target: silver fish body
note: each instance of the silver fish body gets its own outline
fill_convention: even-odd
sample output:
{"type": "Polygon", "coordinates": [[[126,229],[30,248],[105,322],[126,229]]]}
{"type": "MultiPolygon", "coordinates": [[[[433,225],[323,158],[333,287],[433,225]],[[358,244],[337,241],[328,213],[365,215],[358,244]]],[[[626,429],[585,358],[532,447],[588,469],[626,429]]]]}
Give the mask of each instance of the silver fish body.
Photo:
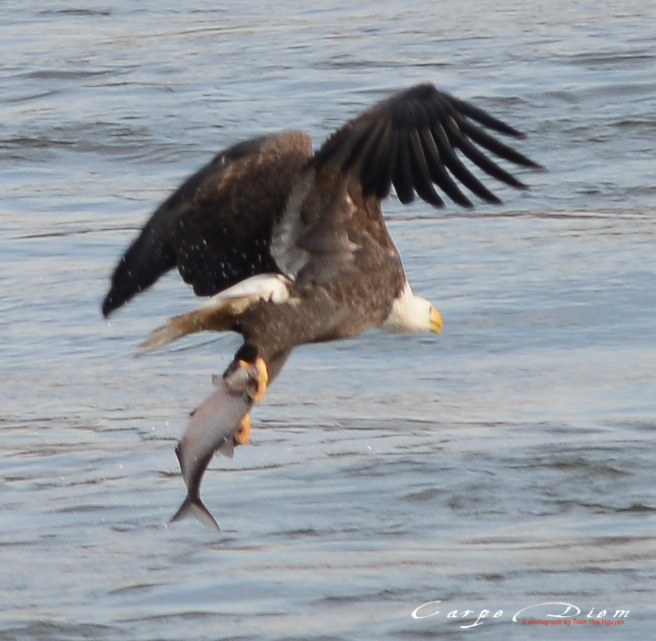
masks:
{"type": "Polygon", "coordinates": [[[246,415],[251,409],[253,402],[247,395],[235,392],[224,380],[218,379],[215,383],[217,388],[192,415],[182,437],[175,450],[187,489],[187,496],[176,514],[171,518],[171,522],[180,520],[192,515],[211,527],[220,529],[218,524],[200,498],[200,487],[203,474],[217,450],[232,458],[234,447],[234,435],[246,415]]]}

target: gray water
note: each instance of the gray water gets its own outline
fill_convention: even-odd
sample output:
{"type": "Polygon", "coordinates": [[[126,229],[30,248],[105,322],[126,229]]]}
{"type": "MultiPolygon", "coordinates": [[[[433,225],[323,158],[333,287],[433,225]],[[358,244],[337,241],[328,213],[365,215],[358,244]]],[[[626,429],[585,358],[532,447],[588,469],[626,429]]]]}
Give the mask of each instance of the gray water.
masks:
{"type": "Polygon", "coordinates": [[[656,508],[654,435],[656,426],[656,11],[652,0],[593,2],[434,2],[187,2],[183,0],[5,2],[0,3],[0,262],[0,353],[2,456],[0,463],[0,639],[172,641],[230,639],[367,640],[552,638],[564,633],[521,622],[564,613],[570,639],[646,639],[656,634],[656,508]],[[489,109],[529,134],[519,147],[550,170],[519,173],[532,187],[526,194],[498,187],[505,204],[469,212],[385,203],[388,221],[416,290],[435,301],[446,322],[440,337],[367,334],[351,341],[298,349],[255,413],[251,442],[231,460],[216,458],[204,479],[204,497],[224,529],[218,534],[193,521],[166,524],[185,494],[173,451],[190,411],[211,391],[211,374],[224,370],[239,342],[235,336],[202,336],[145,359],[132,359],[137,343],[166,317],[192,307],[194,298],[174,274],[104,323],[98,310],[114,262],[155,205],[185,176],[223,147],[255,134],[292,127],[306,128],[318,145],[334,128],[392,90],[426,80],[489,109]],[[624,622],[611,630],[602,619],[624,622]]]}

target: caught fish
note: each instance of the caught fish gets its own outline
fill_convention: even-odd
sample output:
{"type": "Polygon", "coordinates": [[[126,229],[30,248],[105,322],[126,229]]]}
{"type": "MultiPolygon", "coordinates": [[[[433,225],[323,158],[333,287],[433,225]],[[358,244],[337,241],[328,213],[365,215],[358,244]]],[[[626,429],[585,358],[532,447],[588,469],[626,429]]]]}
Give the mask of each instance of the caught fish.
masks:
{"type": "Polygon", "coordinates": [[[232,457],[237,433],[244,423],[253,404],[253,400],[249,395],[237,391],[219,377],[215,382],[216,389],[192,415],[183,436],[175,450],[187,489],[187,496],[176,514],[171,518],[171,522],[178,521],[190,515],[197,517],[200,521],[219,530],[218,524],[200,498],[200,487],[203,474],[217,450],[227,456],[232,457]]]}

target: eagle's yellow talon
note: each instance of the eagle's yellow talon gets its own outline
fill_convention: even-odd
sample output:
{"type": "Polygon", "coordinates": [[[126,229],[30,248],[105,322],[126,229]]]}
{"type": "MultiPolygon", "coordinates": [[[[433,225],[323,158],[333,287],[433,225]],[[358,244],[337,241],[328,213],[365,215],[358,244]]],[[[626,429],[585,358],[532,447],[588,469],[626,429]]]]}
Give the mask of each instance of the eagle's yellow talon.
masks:
{"type": "Polygon", "coordinates": [[[256,360],[255,365],[257,372],[256,377],[257,387],[252,397],[255,402],[261,401],[266,391],[269,378],[266,365],[263,359],[258,357],[256,360]]]}
{"type": "Polygon", "coordinates": [[[234,445],[245,445],[248,441],[249,436],[250,432],[250,414],[246,414],[240,423],[234,435],[234,445]]]}
{"type": "Polygon", "coordinates": [[[249,385],[254,388],[248,391],[249,395],[254,402],[259,402],[263,399],[267,386],[269,378],[267,368],[265,362],[262,358],[258,357],[254,363],[249,363],[243,360],[238,360],[238,365],[243,371],[247,372],[250,380],[249,385]]]}

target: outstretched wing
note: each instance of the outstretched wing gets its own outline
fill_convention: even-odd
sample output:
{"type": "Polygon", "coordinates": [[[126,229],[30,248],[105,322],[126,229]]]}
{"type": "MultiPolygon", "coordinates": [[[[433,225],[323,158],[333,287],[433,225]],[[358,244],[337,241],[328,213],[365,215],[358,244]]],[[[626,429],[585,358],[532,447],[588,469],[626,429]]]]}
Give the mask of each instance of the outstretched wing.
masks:
{"type": "Polygon", "coordinates": [[[537,164],[491,135],[485,129],[516,138],[524,137],[522,133],[477,107],[438,90],[432,84],[421,84],[396,94],[373,107],[335,132],[318,151],[313,161],[317,173],[332,166],[339,166],[343,173],[358,173],[364,195],[374,195],[381,200],[388,196],[393,185],[400,201],[405,204],[414,201],[415,194],[435,207],[442,207],[445,203],[436,190],[436,186],[457,204],[470,208],[473,204],[458,186],[459,182],[487,202],[498,203],[499,199],[475,176],[459,157],[458,152],[489,175],[513,187],[522,189],[526,186],[486,155],[485,151],[519,166],[539,168],[537,164]]]}
{"type": "Polygon", "coordinates": [[[306,164],[312,153],[310,137],[303,132],[291,131],[242,142],[218,154],[211,162],[189,178],[157,209],[119,261],[112,276],[110,289],[103,303],[102,312],[106,316],[152,284],[162,275],[173,267],[177,267],[183,279],[190,284],[197,295],[212,295],[252,275],[279,271],[268,249],[273,223],[282,215],[291,186],[301,167],[306,164]]]}
{"type": "MultiPolygon", "coordinates": [[[[491,135],[485,129],[517,138],[523,137],[520,132],[477,107],[439,91],[431,84],[422,84],[396,94],[374,106],[336,131],[320,148],[294,185],[284,216],[273,228],[272,253],[279,268],[300,286],[344,280],[351,274],[355,280],[380,268],[388,279],[400,262],[380,212],[380,200],[388,195],[393,185],[401,203],[414,201],[415,194],[437,208],[445,205],[436,187],[459,205],[471,207],[472,203],[459,187],[458,182],[486,201],[498,204],[499,199],[476,177],[459,156],[463,155],[489,175],[516,188],[526,188],[521,182],[486,155],[485,151],[519,166],[540,167],[536,163],[491,135]]],[[[403,288],[403,278],[396,284],[399,291],[403,288]]]]}

